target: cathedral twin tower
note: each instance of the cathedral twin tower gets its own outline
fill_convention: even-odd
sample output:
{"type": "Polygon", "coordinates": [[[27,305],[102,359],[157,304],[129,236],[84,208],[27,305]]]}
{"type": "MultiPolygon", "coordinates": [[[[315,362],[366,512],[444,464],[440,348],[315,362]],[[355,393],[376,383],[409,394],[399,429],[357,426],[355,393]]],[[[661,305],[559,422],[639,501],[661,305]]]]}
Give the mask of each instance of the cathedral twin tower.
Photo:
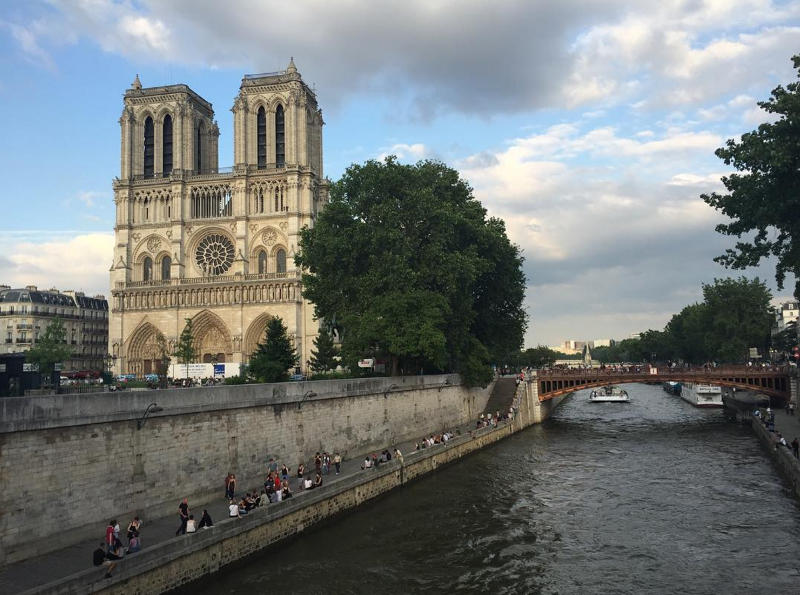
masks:
{"type": "Polygon", "coordinates": [[[109,339],[117,373],[155,374],[162,352],[158,335],[162,335],[171,354],[188,318],[192,319],[198,362],[246,362],[263,336],[270,317],[281,316],[303,362],[307,361],[318,326],[313,317],[313,307],[301,297],[300,275],[293,260],[301,227],[310,226],[328,199],[322,164],[322,116],[315,97],[291,61],[286,71],[244,76],[232,109],[234,121],[234,167],[218,167],[218,129],[211,104],[184,85],[143,88],[137,77],[125,94],[121,125],[121,175],[113,182],[116,211],[114,258],[111,270],[111,313],[109,339]]]}

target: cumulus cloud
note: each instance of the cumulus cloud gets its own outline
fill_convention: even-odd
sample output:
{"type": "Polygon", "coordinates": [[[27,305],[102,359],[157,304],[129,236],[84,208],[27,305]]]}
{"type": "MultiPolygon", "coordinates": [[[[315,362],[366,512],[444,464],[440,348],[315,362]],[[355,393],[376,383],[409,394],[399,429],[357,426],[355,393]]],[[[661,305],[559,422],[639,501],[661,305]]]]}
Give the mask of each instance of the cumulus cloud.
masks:
{"type": "Polygon", "coordinates": [[[559,125],[525,138],[513,139],[503,150],[475,155],[458,164],[491,214],[504,218],[510,238],[524,249],[528,282],[527,305],[532,318],[528,343],[555,342],[569,338],[620,337],[639,330],[662,327],[673,313],[700,297],[701,283],[730,274],[712,261],[725,248],[728,241],[713,231],[721,216],[699,199],[699,194],[710,189],[721,189],[720,174],[697,165],[697,158],[718,145],[720,139],[708,133],[667,132],[644,137],[626,136],[605,128],[582,130],[578,125],[559,125]],[[625,154],[629,158],[610,169],[603,164],[607,154],[625,154]],[[655,159],[667,155],[670,160],[655,159]]]}
{"type": "MultiPolygon", "coordinates": [[[[222,11],[217,0],[141,0],[137,3],[108,0],[48,0],[54,10],[37,20],[37,29],[16,29],[15,37],[28,54],[45,61],[44,43],[63,43],[87,36],[105,50],[141,61],[268,71],[283,68],[293,53],[308,80],[316,82],[330,107],[355,93],[380,93],[408,99],[414,113],[423,118],[454,110],[488,115],[567,105],[616,104],[628,100],[647,105],[710,101],[734,89],[789,72],[788,58],[800,42],[798,5],[762,0],[665,0],[654,6],[649,0],[619,0],[599,3],[588,0],[539,1],[499,0],[489,9],[485,4],[458,0],[375,2],[308,0],[282,4],[260,0],[230,0],[222,11]],[[308,23],[312,14],[314,35],[297,35],[299,23],[308,23]],[[735,24],[747,28],[748,34],[731,31],[735,24]]],[[[601,112],[593,110],[585,117],[596,117],[601,112]]]]}
{"type": "Polygon", "coordinates": [[[0,249],[4,256],[0,261],[0,283],[13,286],[35,285],[41,288],[51,288],[82,290],[89,294],[109,294],[109,278],[108,274],[113,252],[113,233],[85,233],[69,231],[59,232],[32,230],[22,230],[13,232],[3,232],[0,249]]]}

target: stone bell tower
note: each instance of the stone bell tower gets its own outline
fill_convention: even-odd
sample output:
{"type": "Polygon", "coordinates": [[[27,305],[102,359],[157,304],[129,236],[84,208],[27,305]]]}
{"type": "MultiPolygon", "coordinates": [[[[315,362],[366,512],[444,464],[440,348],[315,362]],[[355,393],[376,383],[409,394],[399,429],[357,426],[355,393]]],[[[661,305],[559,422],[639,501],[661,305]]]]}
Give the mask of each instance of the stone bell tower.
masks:
{"type": "Polygon", "coordinates": [[[327,185],[322,172],[322,117],[314,92],[304,83],[292,59],[285,71],[244,76],[232,109],[234,121],[234,166],[225,168],[218,167],[218,129],[211,104],[185,85],[143,88],[137,76],[125,95],[121,126],[120,176],[113,181],[116,212],[114,257],[111,272],[112,295],[109,350],[118,357],[116,371],[140,375],[155,372],[165,343],[171,353],[188,319],[192,318],[198,363],[242,363],[249,359],[272,317],[280,316],[294,340],[304,369],[318,328],[311,305],[301,297],[300,273],[293,264],[300,229],[313,226],[317,214],[327,201],[327,185]]]}

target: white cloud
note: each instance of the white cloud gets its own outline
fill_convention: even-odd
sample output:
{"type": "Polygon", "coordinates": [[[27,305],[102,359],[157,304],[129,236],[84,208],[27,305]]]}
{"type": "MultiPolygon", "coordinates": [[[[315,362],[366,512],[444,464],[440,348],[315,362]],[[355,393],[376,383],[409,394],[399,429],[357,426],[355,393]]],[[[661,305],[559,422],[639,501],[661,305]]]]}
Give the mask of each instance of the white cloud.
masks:
{"type": "Polygon", "coordinates": [[[407,144],[405,143],[398,143],[386,148],[379,149],[381,152],[377,159],[382,160],[391,155],[395,156],[401,160],[412,160],[417,161],[425,159],[429,154],[429,150],[424,144],[420,143],[407,144]]]}
{"type": "Polygon", "coordinates": [[[56,65],[50,54],[40,46],[35,29],[35,23],[28,27],[14,23],[7,23],[0,20],[0,25],[8,29],[25,57],[29,61],[46,69],[52,71],[56,69],[56,65]]]}
{"type": "Polygon", "coordinates": [[[0,244],[0,282],[13,286],[35,285],[41,288],[51,288],[82,290],[89,294],[109,294],[109,276],[108,271],[113,255],[113,234],[70,232],[55,233],[51,231],[28,230],[13,232],[3,232],[0,244]]]}
{"type": "MultiPolygon", "coordinates": [[[[63,44],[87,36],[106,50],[142,62],[269,71],[283,68],[292,52],[308,80],[317,82],[331,106],[356,93],[378,93],[406,99],[420,117],[455,111],[483,114],[518,112],[536,108],[588,105],[604,108],[629,101],[645,105],[700,103],[791,73],[788,59],[800,43],[799,3],[781,3],[770,0],[665,0],[655,5],[648,0],[619,0],[601,3],[590,0],[537,1],[503,0],[488,15],[484,4],[445,0],[409,0],[403,3],[304,0],[282,5],[278,17],[275,4],[258,0],[230,0],[221,11],[216,0],[141,0],[135,3],[106,0],[48,0],[57,12],[40,17],[35,28],[21,25],[17,41],[29,55],[45,60],[44,43],[63,44]],[[304,22],[314,14],[314,36],[299,36],[289,23],[304,22]]],[[[586,117],[593,117],[597,110],[588,110],[586,117]]]]}

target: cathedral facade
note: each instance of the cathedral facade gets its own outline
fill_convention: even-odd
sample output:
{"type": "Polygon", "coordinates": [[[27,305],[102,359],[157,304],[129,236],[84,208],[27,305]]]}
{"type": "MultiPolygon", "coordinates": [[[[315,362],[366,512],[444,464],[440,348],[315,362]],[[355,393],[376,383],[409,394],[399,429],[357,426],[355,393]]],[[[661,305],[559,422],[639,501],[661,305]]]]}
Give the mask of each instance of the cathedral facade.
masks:
{"type": "Polygon", "coordinates": [[[113,183],[116,212],[114,257],[110,271],[111,287],[109,350],[116,357],[115,372],[141,375],[155,372],[160,355],[159,334],[172,354],[187,318],[191,318],[198,362],[246,362],[261,340],[270,317],[280,316],[294,341],[303,369],[319,327],[313,316],[313,306],[302,298],[300,273],[293,265],[299,230],[312,224],[328,198],[322,163],[322,117],[314,92],[305,84],[292,61],[285,71],[244,76],[232,108],[234,127],[234,166],[223,169],[218,166],[218,129],[212,105],[184,84],[143,88],[137,77],[125,94],[121,123],[121,175],[113,183]]]}

